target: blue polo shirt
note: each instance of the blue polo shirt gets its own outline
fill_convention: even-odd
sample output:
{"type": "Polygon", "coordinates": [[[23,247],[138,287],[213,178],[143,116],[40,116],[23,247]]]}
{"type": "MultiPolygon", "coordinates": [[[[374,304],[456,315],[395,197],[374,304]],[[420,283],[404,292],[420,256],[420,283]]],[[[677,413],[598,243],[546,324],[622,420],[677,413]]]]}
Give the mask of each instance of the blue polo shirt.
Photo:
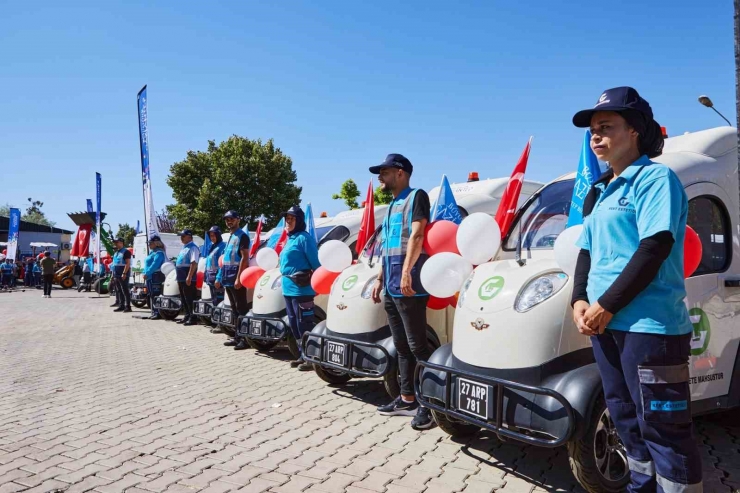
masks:
{"type": "Polygon", "coordinates": [[[286,276],[294,274],[300,271],[315,270],[320,267],[317,244],[313,237],[304,231],[289,235],[286,243],[280,255],[280,271],[283,276],[282,281],[282,287],[283,295],[296,297],[301,296],[314,296],[316,293],[310,285],[301,287],[286,276]]]}
{"type": "Polygon", "coordinates": [[[641,240],[663,231],[670,231],[675,241],[669,257],[665,260],[655,278],[631,303],[615,314],[607,328],[615,330],[668,335],[680,335],[693,331],[684,299],[686,295],[683,272],[684,240],[688,207],[687,197],[679,178],[670,168],[652,161],[644,155],[610,183],[605,180],[594,184],[601,192],[591,214],[585,218],[582,234],[576,245],[590,252],[591,260],[587,291],[590,302],[595,303],[615,281],[635,253],[641,240]]]}

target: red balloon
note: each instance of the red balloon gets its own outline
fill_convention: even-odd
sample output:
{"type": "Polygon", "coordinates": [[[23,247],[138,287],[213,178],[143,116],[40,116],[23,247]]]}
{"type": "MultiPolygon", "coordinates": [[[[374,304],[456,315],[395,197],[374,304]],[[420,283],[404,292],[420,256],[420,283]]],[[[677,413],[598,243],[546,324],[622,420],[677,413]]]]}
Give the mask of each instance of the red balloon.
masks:
{"type": "Polygon", "coordinates": [[[317,269],[313,274],[311,278],[311,286],[317,294],[329,294],[333,283],[340,274],[341,273],[331,272],[322,266],[317,269]]]}
{"type": "Polygon", "coordinates": [[[196,288],[198,289],[202,289],[202,287],[204,280],[204,272],[197,272],[196,275],[196,288]]]}
{"type": "Polygon", "coordinates": [[[3,249],[2,252],[3,255],[7,255],[7,249],[3,249]]]}
{"type": "Polygon", "coordinates": [[[434,310],[440,310],[444,309],[448,306],[454,306],[455,302],[455,296],[447,298],[438,298],[430,295],[427,305],[428,308],[434,310]]]}
{"type": "Polygon", "coordinates": [[[444,252],[450,252],[460,255],[456,242],[456,237],[458,225],[451,221],[445,220],[438,220],[426,226],[425,235],[423,246],[428,255],[433,255],[444,252]]]}
{"type": "Polygon", "coordinates": [[[219,257],[218,262],[219,267],[223,267],[223,260],[224,256],[223,255],[219,257]]]}
{"type": "Polygon", "coordinates": [[[684,274],[685,278],[690,277],[696,270],[699,266],[701,262],[703,251],[701,240],[698,234],[687,224],[684,242],[684,274]]]}
{"type": "Polygon", "coordinates": [[[242,285],[249,289],[253,289],[256,285],[261,276],[266,272],[266,271],[258,266],[250,266],[243,270],[240,276],[240,281],[242,285]]]}

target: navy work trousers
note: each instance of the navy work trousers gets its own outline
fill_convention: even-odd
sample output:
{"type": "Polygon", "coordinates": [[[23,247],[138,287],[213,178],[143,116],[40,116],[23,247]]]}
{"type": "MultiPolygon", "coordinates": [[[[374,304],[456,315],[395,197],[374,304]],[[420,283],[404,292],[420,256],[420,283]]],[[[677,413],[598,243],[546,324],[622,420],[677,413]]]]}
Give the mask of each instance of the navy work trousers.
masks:
{"type": "Polygon", "coordinates": [[[627,454],[631,479],[628,491],[633,493],[656,492],[700,493],[702,489],[702,467],[700,453],[693,434],[689,377],[690,334],[675,336],[607,330],[602,334],[591,338],[595,357],[602,379],[607,407],[627,454]]]}
{"type": "Polygon", "coordinates": [[[298,345],[301,356],[303,356],[303,351],[301,342],[303,334],[312,330],[315,325],[314,298],[313,294],[304,296],[284,296],[286,303],[286,310],[290,325],[291,332],[298,345]]]}

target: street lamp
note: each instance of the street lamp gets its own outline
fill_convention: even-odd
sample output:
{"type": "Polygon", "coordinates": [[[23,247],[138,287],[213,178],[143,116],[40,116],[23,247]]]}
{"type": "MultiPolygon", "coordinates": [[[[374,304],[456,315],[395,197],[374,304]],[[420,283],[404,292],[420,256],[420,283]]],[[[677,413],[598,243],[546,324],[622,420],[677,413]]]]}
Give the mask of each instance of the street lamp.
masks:
{"type": "Polygon", "coordinates": [[[714,107],[713,103],[709,97],[705,95],[701,95],[698,99],[699,102],[704,106],[710,108],[715,111],[718,115],[726,121],[729,126],[733,126],[732,125],[728,119],[723,115],[715,108],[714,107]]]}

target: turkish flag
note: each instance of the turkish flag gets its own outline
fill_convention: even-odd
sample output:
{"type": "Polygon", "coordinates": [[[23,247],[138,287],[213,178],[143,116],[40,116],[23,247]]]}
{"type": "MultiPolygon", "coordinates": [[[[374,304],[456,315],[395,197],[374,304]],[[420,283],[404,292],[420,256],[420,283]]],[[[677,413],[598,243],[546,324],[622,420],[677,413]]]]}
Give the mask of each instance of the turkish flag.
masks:
{"type": "Polygon", "coordinates": [[[530,138],[511,176],[500,202],[499,207],[495,215],[495,219],[500,228],[502,237],[505,237],[508,231],[511,226],[516,212],[522,186],[522,182],[525,174],[531,146],[531,138],[530,138]]]}
{"type": "Polygon", "coordinates": [[[287,232],[288,232],[287,228],[285,228],[282,233],[275,247],[275,250],[279,255],[287,242],[287,232]]]}
{"type": "Polygon", "coordinates": [[[79,228],[73,245],[70,254],[71,256],[82,257],[86,257],[89,251],[90,235],[92,224],[82,224],[79,228]]]}
{"type": "Polygon", "coordinates": [[[260,237],[262,229],[263,223],[263,217],[265,216],[260,216],[253,243],[249,255],[249,259],[253,258],[256,254],[259,248],[260,244],[260,237]]]}
{"type": "Polygon", "coordinates": [[[356,251],[359,256],[361,254],[367,242],[374,232],[375,228],[374,199],[373,184],[372,179],[369,184],[365,201],[365,208],[363,214],[360,228],[356,245],[356,251]]]}

